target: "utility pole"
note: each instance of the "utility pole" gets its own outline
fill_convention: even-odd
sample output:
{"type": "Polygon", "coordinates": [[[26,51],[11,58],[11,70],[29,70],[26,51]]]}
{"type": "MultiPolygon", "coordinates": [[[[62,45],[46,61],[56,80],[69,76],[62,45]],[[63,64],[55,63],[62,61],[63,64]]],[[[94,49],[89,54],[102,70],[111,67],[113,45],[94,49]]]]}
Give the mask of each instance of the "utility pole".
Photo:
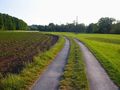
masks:
{"type": "Polygon", "coordinates": [[[78,16],[76,16],[76,26],[78,23],[78,16]]]}
{"type": "Polygon", "coordinates": [[[78,23],[78,16],[76,16],[75,25],[75,32],[77,35],[78,31],[78,25],[77,27],[78,23]]]}

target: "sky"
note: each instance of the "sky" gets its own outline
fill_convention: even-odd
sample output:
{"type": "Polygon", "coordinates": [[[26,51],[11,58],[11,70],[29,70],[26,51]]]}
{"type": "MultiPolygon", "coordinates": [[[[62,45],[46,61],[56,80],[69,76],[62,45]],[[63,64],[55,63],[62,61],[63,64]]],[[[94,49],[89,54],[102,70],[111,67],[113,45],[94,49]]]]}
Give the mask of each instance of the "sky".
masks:
{"type": "Polygon", "coordinates": [[[4,13],[8,14],[12,16],[14,16],[23,20],[29,25],[36,24],[44,25],[48,25],[50,23],[61,24],[72,23],[75,19],[76,21],[76,16],[78,16],[78,22],[81,23],[85,23],[86,25],[91,23],[95,23],[102,17],[110,17],[114,18],[118,20],[120,20],[120,0],[0,0],[0,13],[4,13]]]}

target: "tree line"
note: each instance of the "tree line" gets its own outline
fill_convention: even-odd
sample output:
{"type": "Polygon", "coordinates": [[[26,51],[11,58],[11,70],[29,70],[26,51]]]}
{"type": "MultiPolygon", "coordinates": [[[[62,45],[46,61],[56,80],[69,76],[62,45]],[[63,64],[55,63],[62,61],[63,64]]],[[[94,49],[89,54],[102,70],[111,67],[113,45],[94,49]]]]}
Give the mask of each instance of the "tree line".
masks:
{"type": "Polygon", "coordinates": [[[0,30],[29,30],[27,29],[32,30],[44,31],[59,32],[69,32],[84,33],[111,33],[120,34],[120,21],[115,20],[114,18],[104,17],[99,19],[97,23],[92,23],[88,25],[86,25],[83,23],[79,24],[75,23],[70,23],[58,25],[53,23],[51,23],[48,25],[32,25],[28,27],[27,23],[26,23],[22,20],[15,17],[13,17],[7,14],[4,14],[0,13],[0,30]]]}
{"type": "Polygon", "coordinates": [[[22,20],[15,17],[13,17],[7,14],[4,14],[0,13],[0,30],[27,30],[28,28],[27,22],[26,24],[23,20],[22,20]]]}
{"type": "Polygon", "coordinates": [[[69,32],[84,33],[109,33],[107,34],[111,33],[120,34],[120,22],[114,19],[115,18],[104,17],[102,18],[100,18],[97,23],[92,23],[88,25],[86,25],[83,23],[79,24],[73,23],[69,23],[65,25],[63,24],[59,25],[52,23],[51,23],[48,25],[43,26],[45,25],[33,25],[29,26],[30,30],[37,30],[42,31],[61,32],[69,32]]]}

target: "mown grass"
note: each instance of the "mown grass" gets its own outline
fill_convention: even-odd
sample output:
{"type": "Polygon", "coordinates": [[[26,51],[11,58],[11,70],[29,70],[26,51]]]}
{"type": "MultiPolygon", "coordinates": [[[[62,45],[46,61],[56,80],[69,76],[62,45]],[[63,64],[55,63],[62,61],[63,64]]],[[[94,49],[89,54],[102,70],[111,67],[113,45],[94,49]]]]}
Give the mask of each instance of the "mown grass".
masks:
{"type": "Polygon", "coordinates": [[[110,34],[69,34],[64,33],[64,35],[69,35],[67,36],[75,37],[77,38],[85,44],[91,51],[96,57],[99,61],[103,67],[104,67],[108,74],[111,79],[112,80],[113,80],[116,85],[120,87],[120,68],[119,70],[120,64],[120,42],[119,44],[120,40],[120,35],[110,34]]]}
{"type": "Polygon", "coordinates": [[[119,34],[115,35],[117,34],[83,34],[67,33],[62,33],[56,32],[52,34],[63,35],[71,37],[77,38],[85,44],[91,51],[96,57],[101,64],[107,72],[109,76],[113,81],[116,85],[120,87],[120,68],[119,70],[120,66],[120,36],[119,34]]]}
{"type": "MultiPolygon", "coordinates": [[[[116,84],[120,87],[120,68],[119,70],[120,64],[120,43],[119,45],[120,38],[115,38],[114,35],[112,37],[112,34],[110,39],[110,35],[106,35],[105,39],[101,39],[105,37],[102,37],[102,35],[99,35],[99,39],[98,36],[94,35],[93,34],[92,38],[85,36],[79,36],[81,35],[77,36],[79,39],[80,40],[87,46],[96,57],[99,61],[101,64],[105,69],[110,77],[114,82],[116,84]],[[113,38],[114,36],[114,39],[111,38],[113,38]],[[95,38],[97,39],[92,39],[95,38]]],[[[118,37],[118,36],[120,37],[119,35],[115,35],[118,37]]]]}
{"type": "Polygon", "coordinates": [[[115,39],[109,38],[111,39],[107,38],[97,37],[89,37],[84,39],[92,40],[100,42],[103,42],[115,44],[120,44],[120,39],[115,39]]]}
{"type": "Polygon", "coordinates": [[[73,39],[70,40],[71,44],[70,53],[68,58],[68,62],[65,69],[63,76],[60,83],[60,90],[89,90],[88,87],[88,83],[87,81],[85,68],[83,60],[82,52],[81,52],[79,47],[75,42],[74,40],[73,42],[73,39]]]}
{"type": "Polygon", "coordinates": [[[2,77],[2,75],[0,75],[0,90],[25,90],[29,89],[29,88],[35,81],[39,76],[52,61],[56,56],[61,49],[63,48],[65,40],[61,37],[62,38],[59,38],[58,42],[49,50],[41,54],[40,54],[35,57],[34,56],[34,60],[33,63],[29,64],[26,65],[26,66],[20,74],[7,74],[9,75],[5,78],[2,77]]]}

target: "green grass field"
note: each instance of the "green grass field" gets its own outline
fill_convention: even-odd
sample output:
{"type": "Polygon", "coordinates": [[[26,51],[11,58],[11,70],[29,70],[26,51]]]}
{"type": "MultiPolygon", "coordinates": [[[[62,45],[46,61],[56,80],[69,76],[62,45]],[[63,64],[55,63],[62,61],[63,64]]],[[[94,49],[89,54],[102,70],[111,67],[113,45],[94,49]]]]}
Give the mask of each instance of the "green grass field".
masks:
{"type": "Polygon", "coordinates": [[[102,65],[105,69],[109,75],[112,80],[119,86],[120,86],[120,68],[119,70],[120,64],[120,35],[111,35],[103,34],[105,35],[98,34],[92,35],[92,34],[90,35],[84,34],[82,35],[77,35],[77,39],[78,37],[80,41],[81,40],[93,53],[97,58],[102,65]]]}
{"type": "Polygon", "coordinates": [[[120,68],[119,70],[120,64],[120,35],[112,34],[83,34],[67,33],[59,33],[55,32],[57,33],[53,33],[51,34],[63,35],[75,38],[77,38],[85,44],[91,51],[96,57],[99,61],[101,64],[105,69],[110,77],[114,82],[116,84],[119,86],[120,86],[120,68]]]}

